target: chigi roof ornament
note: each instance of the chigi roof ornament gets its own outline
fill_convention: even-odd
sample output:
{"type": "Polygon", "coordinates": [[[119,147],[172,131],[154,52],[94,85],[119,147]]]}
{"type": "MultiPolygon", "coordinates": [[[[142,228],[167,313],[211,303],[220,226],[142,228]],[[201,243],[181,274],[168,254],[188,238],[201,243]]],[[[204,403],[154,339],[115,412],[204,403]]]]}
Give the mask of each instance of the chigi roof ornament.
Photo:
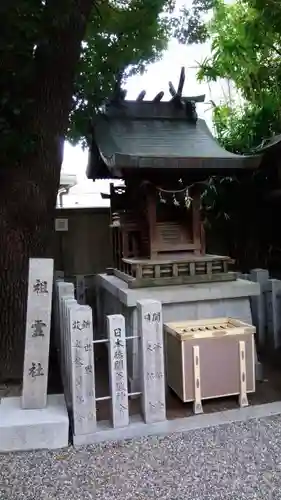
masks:
{"type": "Polygon", "coordinates": [[[92,137],[87,172],[87,176],[92,179],[105,178],[124,178],[133,171],[141,175],[148,171],[160,170],[161,174],[176,171],[180,177],[185,173],[193,171],[198,174],[199,170],[209,171],[210,175],[218,173],[226,175],[237,170],[257,168],[261,160],[260,155],[236,155],[224,149],[213,136],[204,120],[197,116],[196,103],[204,102],[206,95],[188,96],[182,96],[185,82],[185,71],[182,67],[177,87],[170,81],[168,85],[171,96],[170,100],[163,100],[164,92],[160,90],[152,100],[145,100],[146,93],[143,89],[135,100],[126,100],[126,91],[121,88],[122,72],[118,74],[113,95],[93,118],[91,132],[92,137]]]}

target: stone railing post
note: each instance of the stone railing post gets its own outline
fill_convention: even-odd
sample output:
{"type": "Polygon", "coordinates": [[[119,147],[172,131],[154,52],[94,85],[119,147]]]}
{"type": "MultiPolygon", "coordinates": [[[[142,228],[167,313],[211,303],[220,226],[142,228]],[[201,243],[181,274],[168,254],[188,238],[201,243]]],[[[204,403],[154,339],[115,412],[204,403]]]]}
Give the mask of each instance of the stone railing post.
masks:
{"type": "Polygon", "coordinates": [[[81,305],[69,305],[70,334],[71,350],[72,374],[72,402],[74,430],[75,435],[91,434],[96,431],[96,414],[95,391],[95,378],[93,348],[93,334],[92,311],[89,306],[81,305]]]}
{"type": "Polygon", "coordinates": [[[138,316],[138,324],[141,348],[141,370],[142,392],[142,404],[143,416],[146,423],[152,423],[166,420],[165,384],[164,355],[163,330],[162,310],[162,306],[160,302],[152,300],[142,300],[137,302],[138,316]]]}
{"type": "Polygon", "coordinates": [[[112,315],[107,317],[107,329],[109,341],[109,368],[112,410],[112,422],[114,428],[129,426],[128,388],[127,369],[126,343],[125,334],[125,318],[121,315],[112,315]]]}

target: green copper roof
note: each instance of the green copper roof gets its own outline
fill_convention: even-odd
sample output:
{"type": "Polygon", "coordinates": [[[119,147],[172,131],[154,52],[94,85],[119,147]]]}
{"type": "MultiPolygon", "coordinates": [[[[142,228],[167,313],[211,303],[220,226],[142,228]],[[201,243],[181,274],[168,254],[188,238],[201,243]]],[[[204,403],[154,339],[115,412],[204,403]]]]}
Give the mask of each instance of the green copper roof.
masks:
{"type": "Polygon", "coordinates": [[[133,103],[118,110],[114,108],[108,112],[97,116],[94,123],[93,138],[95,154],[91,155],[87,173],[89,178],[97,178],[102,164],[112,175],[118,171],[133,169],[190,169],[194,170],[198,169],[222,170],[258,167],[262,156],[245,156],[232,154],[221,147],[208,128],[204,120],[200,119],[192,121],[186,114],[184,109],[175,109],[171,106],[171,102],[155,103],[146,101],[141,103],[133,103]]]}

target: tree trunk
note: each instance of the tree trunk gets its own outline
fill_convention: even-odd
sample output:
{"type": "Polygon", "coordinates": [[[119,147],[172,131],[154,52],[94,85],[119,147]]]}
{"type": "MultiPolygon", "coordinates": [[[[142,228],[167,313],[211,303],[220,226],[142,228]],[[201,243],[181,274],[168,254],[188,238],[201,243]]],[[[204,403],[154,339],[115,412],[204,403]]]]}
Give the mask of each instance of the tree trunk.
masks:
{"type": "Polygon", "coordinates": [[[42,43],[38,45],[34,60],[34,77],[30,91],[30,96],[34,103],[33,111],[22,125],[30,130],[30,138],[36,138],[32,150],[22,157],[17,165],[0,165],[0,381],[22,379],[27,293],[28,260],[32,257],[53,257],[54,220],[56,200],[59,184],[63,141],[68,125],[68,119],[71,106],[75,72],[79,59],[82,41],[93,4],[93,0],[47,0],[42,22],[42,43]]]}
{"type": "Polygon", "coordinates": [[[8,172],[8,178],[6,182],[2,180],[0,188],[0,380],[5,381],[12,379],[20,380],[22,376],[26,311],[28,264],[29,257],[52,257],[53,229],[53,222],[56,192],[57,192],[57,175],[53,166],[53,173],[46,175],[49,165],[42,163],[26,170],[23,166],[20,177],[18,171],[8,172]],[[38,179],[40,171],[42,178],[38,179]]]}

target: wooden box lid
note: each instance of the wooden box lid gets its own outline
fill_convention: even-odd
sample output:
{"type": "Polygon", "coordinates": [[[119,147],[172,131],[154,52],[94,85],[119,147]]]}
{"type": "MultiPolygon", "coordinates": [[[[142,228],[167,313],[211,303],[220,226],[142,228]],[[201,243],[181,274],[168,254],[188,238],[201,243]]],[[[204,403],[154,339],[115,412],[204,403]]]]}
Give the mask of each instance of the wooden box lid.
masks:
{"type": "Polygon", "coordinates": [[[197,338],[214,338],[233,335],[256,334],[256,329],[253,325],[245,323],[237,319],[226,317],[222,318],[216,318],[196,320],[192,320],[181,322],[173,322],[164,324],[164,328],[166,332],[173,335],[182,341],[197,338]]]}

